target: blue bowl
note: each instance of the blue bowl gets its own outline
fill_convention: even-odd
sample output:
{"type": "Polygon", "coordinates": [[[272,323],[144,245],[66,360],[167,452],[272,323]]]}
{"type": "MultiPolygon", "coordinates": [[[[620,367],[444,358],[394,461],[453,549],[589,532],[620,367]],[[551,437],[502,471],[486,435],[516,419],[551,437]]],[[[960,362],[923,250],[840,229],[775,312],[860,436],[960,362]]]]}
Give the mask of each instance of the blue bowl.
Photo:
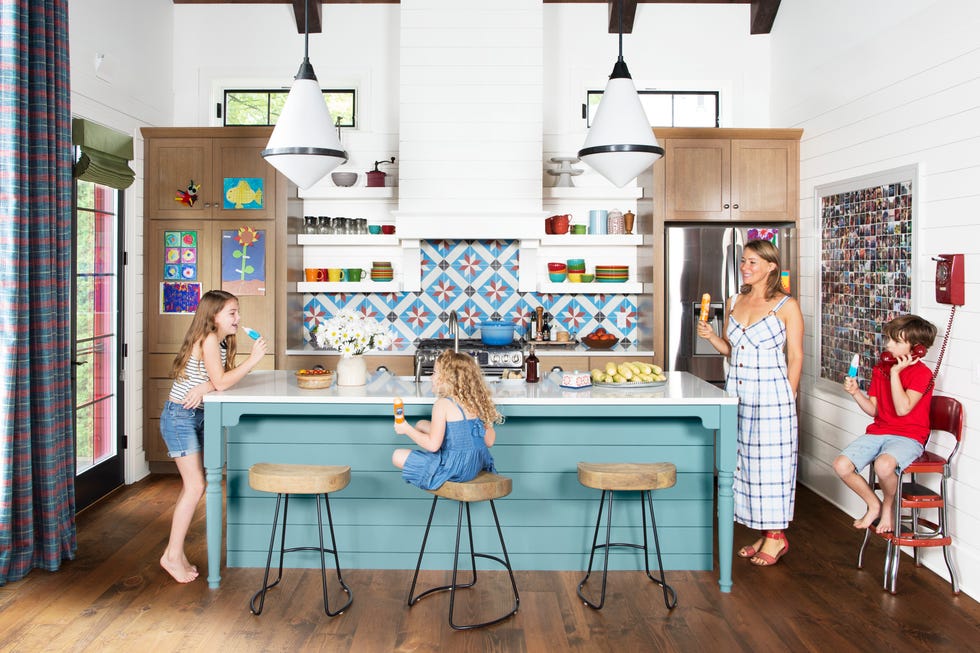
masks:
{"type": "Polygon", "coordinates": [[[550,281],[555,282],[562,282],[566,280],[567,274],[566,272],[549,272],[549,277],[550,281]]]}
{"type": "Polygon", "coordinates": [[[513,340],[514,336],[515,326],[512,322],[502,321],[485,321],[481,323],[481,338],[484,344],[491,345],[503,345],[510,344],[513,340]]]}

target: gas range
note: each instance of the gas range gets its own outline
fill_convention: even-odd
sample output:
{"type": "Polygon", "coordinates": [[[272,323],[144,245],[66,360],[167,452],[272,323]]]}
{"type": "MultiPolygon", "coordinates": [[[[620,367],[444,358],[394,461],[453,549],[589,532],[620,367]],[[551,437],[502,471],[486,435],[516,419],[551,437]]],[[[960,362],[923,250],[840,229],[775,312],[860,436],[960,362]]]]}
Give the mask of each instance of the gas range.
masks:
{"type": "MultiPolygon", "coordinates": [[[[485,344],[481,339],[459,339],[459,351],[473,356],[484,373],[488,375],[499,374],[506,370],[520,370],[523,366],[523,343],[518,341],[498,346],[485,344]]],[[[453,339],[421,339],[416,348],[415,359],[415,370],[418,376],[431,375],[436,359],[443,350],[453,348],[453,339]]]]}

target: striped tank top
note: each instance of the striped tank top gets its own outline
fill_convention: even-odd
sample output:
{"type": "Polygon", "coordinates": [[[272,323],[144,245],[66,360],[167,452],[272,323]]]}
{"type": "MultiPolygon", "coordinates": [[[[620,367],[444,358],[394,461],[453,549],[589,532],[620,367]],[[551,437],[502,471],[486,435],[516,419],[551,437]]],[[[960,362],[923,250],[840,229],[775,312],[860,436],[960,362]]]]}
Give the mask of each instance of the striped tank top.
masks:
{"type": "MultiPolygon", "coordinates": [[[[182,403],[190,390],[200,384],[210,380],[206,369],[203,360],[194,357],[190,357],[185,366],[183,378],[175,379],[170,392],[169,401],[178,404],[182,403]]],[[[221,350],[221,361],[223,367],[226,364],[227,354],[226,348],[222,345],[221,350]]]]}

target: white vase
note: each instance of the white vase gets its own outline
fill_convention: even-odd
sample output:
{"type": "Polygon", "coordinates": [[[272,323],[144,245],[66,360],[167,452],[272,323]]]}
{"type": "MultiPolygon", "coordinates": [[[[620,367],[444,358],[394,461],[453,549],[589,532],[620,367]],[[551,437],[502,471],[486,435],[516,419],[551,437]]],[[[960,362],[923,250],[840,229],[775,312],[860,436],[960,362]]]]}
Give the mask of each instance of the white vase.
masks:
{"type": "Polygon", "coordinates": [[[337,365],[337,386],[358,386],[366,384],[367,376],[367,366],[364,357],[359,355],[348,358],[339,358],[337,365]]]}

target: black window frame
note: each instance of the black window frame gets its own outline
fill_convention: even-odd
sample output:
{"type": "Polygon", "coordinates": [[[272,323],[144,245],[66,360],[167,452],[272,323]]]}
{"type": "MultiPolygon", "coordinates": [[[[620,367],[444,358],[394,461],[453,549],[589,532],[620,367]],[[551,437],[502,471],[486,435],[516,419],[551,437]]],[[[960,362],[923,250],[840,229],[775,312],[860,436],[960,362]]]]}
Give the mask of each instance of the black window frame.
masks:
{"type": "MultiPolygon", "coordinates": [[[[237,93],[264,94],[270,97],[274,94],[288,95],[290,89],[276,88],[228,88],[223,91],[222,101],[217,107],[217,117],[221,118],[223,126],[274,126],[275,123],[271,121],[271,102],[266,102],[266,123],[228,124],[228,113],[227,108],[229,95],[237,93]]],[[[351,95],[353,109],[350,121],[339,121],[338,126],[344,128],[357,128],[357,91],[353,88],[321,88],[321,92],[325,95],[330,94],[341,94],[346,93],[351,95]]]]}
{"type": "MultiPolygon", "coordinates": [[[[637,90],[638,95],[659,95],[680,96],[714,96],[715,102],[715,111],[714,128],[720,128],[720,91],[672,90],[637,90]]],[[[603,88],[598,90],[588,90],[586,93],[586,101],[582,108],[582,116],[586,121],[587,127],[591,127],[591,119],[589,110],[590,100],[593,95],[602,96],[604,92],[603,88]]],[[[671,125],[650,125],[653,126],[670,127],[679,126],[686,127],[691,125],[676,125],[672,116],[671,125]]]]}

